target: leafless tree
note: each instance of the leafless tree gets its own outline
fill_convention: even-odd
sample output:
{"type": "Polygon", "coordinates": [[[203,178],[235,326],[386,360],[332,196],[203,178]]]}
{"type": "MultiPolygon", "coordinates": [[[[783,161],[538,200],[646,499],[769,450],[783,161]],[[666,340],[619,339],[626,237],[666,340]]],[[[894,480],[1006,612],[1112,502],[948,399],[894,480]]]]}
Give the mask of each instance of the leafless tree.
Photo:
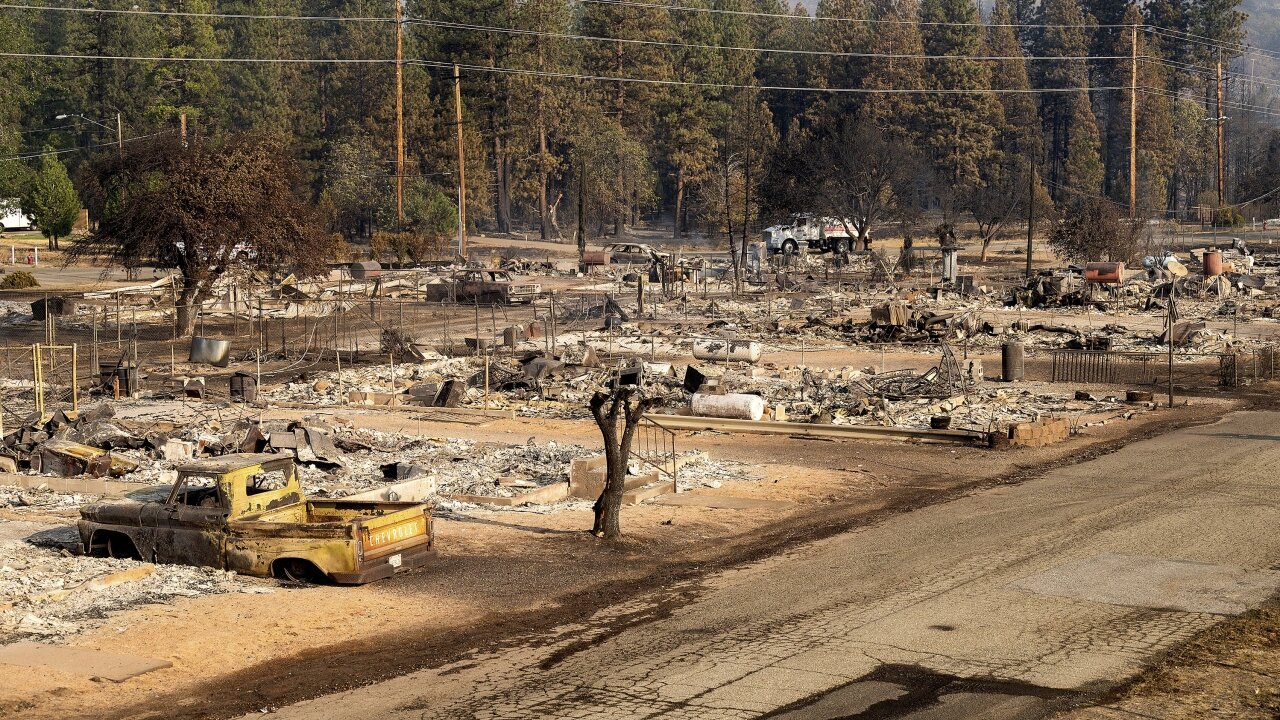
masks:
{"type": "Polygon", "coordinates": [[[813,181],[813,198],[819,212],[852,221],[859,237],[869,240],[872,229],[882,221],[897,215],[910,200],[912,186],[920,172],[917,154],[907,143],[897,140],[890,134],[858,119],[850,117],[841,122],[838,127],[816,138],[809,154],[809,174],[813,181]]]}
{"type": "Polygon", "coordinates": [[[644,414],[661,401],[660,397],[644,396],[640,387],[633,385],[616,385],[611,390],[594,392],[589,404],[590,411],[602,434],[606,460],[606,479],[604,489],[594,505],[594,518],[593,535],[607,539],[615,539],[621,536],[620,521],[621,505],[625,489],[628,460],[635,430],[644,414]]]}

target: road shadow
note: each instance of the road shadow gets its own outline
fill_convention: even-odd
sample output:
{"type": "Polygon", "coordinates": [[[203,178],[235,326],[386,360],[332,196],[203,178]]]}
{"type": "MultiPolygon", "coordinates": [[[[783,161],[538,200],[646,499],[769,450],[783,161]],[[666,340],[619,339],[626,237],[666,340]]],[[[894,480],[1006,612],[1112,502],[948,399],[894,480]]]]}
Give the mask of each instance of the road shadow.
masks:
{"type": "Polygon", "coordinates": [[[1215,433],[1190,433],[1190,434],[1207,437],[1215,437],[1231,439],[1267,441],[1280,441],[1280,435],[1264,435],[1245,433],[1213,432],[1215,433]]]}

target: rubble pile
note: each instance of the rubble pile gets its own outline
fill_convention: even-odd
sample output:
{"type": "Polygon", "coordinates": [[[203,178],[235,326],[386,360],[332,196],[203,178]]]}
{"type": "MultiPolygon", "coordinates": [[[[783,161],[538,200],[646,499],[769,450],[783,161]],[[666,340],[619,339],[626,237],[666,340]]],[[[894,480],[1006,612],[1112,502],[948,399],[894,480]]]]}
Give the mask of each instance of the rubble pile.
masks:
{"type": "Polygon", "coordinates": [[[54,492],[45,483],[31,489],[8,485],[0,485],[0,508],[18,512],[48,513],[63,510],[77,510],[81,505],[96,499],[96,496],[73,493],[54,492]]]}
{"type": "Polygon", "coordinates": [[[178,599],[233,592],[271,592],[273,583],[219,570],[178,565],[159,565],[143,567],[139,562],[71,555],[65,548],[76,541],[74,527],[63,527],[36,532],[29,540],[0,540],[0,642],[6,643],[25,638],[56,640],[111,622],[111,614],[146,604],[166,604],[178,599]],[[131,569],[137,578],[103,587],[102,579],[131,569]]]}
{"type": "Polygon", "coordinates": [[[681,454],[692,459],[686,462],[677,470],[677,483],[681,492],[701,488],[717,488],[729,481],[741,481],[752,482],[761,480],[764,476],[752,470],[751,465],[742,462],[709,459],[706,455],[693,451],[681,454]]]}
{"type": "Polygon", "coordinates": [[[423,480],[432,483],[436,496],[461,495],[479,495],[509,497],[531,488],[567,481],[569,463],[573,458],[589,456],[597,452],[575,445],[562,445],[552,441],[542,446],[533,441],[520,445],[482,443],[456,438],[416,438],[364,429],[341,429],[335,433],[335,444],[343,449],[343,468],[334,472],[323,472],[311,465],[303,465],[302,480],[305,491],[316,496],[340,497],[378,488],[400,480],[423,480]]]}

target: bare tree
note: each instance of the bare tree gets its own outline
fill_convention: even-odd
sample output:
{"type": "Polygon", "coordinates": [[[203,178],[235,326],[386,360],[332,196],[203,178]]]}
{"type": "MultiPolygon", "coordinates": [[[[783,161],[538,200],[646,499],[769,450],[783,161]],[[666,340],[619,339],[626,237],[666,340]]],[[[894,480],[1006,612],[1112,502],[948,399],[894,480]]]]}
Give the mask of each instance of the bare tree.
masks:
{"type": "Polygon", "coordinates": [[[838,127],[816,138],[808,155],[809,174],[813,180],[813,199],[819,212],[851,220],[859,237],[869,241],[872,228],[885,219],[895,216],[910,200],[911,188],[921,170],[917,154],[907,143],[895,138],[892,134],[851,116],[841,121],[838,127]]]}
{"type": "Polygon", "coordinates": [[[645,397],[637,385],[616,385],[608,391],[596,391],[589,402],[590,411],[602,433],[606,460],[606,480],[602,493],[594,505],[594,522],[592,534],[607,539],[615,539],[621,536],[620,513],[625,488],[628,460],[635,430],[644,414],[662,400],[658,397],[645,397]],[[622,421],[621,433],[618,425],[620,417],[622,421]]]}
{"type": "Polygon", "coordinates": [[[145,266],[177,270],[181,277],[176,320],[180,333],[191,334],[195,308],[210,297],[217,282],[240,263],[272,270],[290,270],[301,278],[323,273],[334,252],[335,238],[324,232],[312,207],[294,192],[294,166],[281,140],[239,134],[220,141],[197,138],[188,143],[171,137],[133,146],[125,152],[104,154],[91,168],[86,195],[100,220],[97,230],[68,254],[72,258],[101,258],[129,269],[145,266]]]}

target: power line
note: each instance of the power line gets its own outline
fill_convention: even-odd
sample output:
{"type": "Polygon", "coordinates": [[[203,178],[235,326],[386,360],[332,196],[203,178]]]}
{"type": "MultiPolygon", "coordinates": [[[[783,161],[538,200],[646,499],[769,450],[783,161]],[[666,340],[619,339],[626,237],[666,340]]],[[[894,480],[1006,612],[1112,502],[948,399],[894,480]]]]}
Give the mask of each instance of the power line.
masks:
{"type": "MultiPolygon", "coordinates": [[[[690,86],[720,89],[741,89],[773,91],[821,92],[843,94],[908,94],[931,95],[980,94],[1027,94],[1130,90],[1127,86],[1010,89],[979,88],[971,89],[919,89],[897,88],[838,88],[807,86],[773,86],[704,82],[616,76],[606,76],[575,73],[529,70],[491,66],[458,64],[459,68],[471,71],[509,74],[567,79],[679,86],[690,86]]],[[[452,70],[454,62],[419,59],[406,62],[427,67],[452,70]]]]}
{"type": "Polygon", "coordinates": [[[728,46],[639,39],[583,35],[518,28],[499,27],[422,18],[408,18],[407,23],[467,31],[488,32],[589,41],[696,49],[791,54],[815,56],[900,59],[998,61],[1026,60],[1031,61],[1079,61],[1102,60],[1129,60],[1130,56],[982,56],[867,53],[743,46],[728,46]]]}
{"type": "Polygon", "coordinates": [[[1219,51],[1229,51],[1237,55],[1244,56],[1253,55],[1263,57],[1269,60],[1275,60],[1280,59],[1280,53],[1273,51],[1257,48],[1250,49],[1246,46],[1193,39],[1193,37],[1180,37],[1175,33],[1179,31],[1170,31],[1160,28],[1149,26],[1150,32],[1165,38],[1170,39],[1219,51]]]}
{"type": "MultiPolygon", "coordinates": [[[[1280,117],[1280,111],[1269,107],[1247,104],[1234,101],[1224,100],[1223,103],[1224,108],[1228,109],[1245,111],[1268,117],[1280,117]]],[[[1167,98],[1176,99],[1187,99],[1177,93],[1173,93],[1163,89],[1146,86],[1138,88],[1144,92],[1160,95],[1167,98]]],[[[1205,120],[1211,122],[1214,118],[1208,118],[1205,120]]]]}
{"type": "MultiPolygon", "coordinates": [[[[30,153],[4,157],[0,157],[0,162],[18,161],[53,155],[58,155],[95,149],[118,146],[118,142],[114,141],[81,147],[67,148],[30,153]]],[[[166,130],[150,134],[125,138],[120,141],[125,143],[139,141],[177,132],[173,130],[166,130]]]]}
{"type": "MultiPolygon", "coordinates": [[[[1145,59],[1173,69],[1191,73],[1208,78],[1215,78],[1217,69],[1187,63],[1183,63],[1152,56],[1145,59]]],[[[1235,77],[1253,84],[1275,89],[1280,89],[1280,81],[1271,81],[1254,78],[1245,78],[1236,73],[1235,77]]]]}
{"type": "Polygon", "coordinates": [[[43,53],[25,53],[3,52],[0,57],[47,59],[138,61],[153,62],[192,62],[215,63],[255,63],[278,64],[385,64],[396,63],[394,59],[298,58],[237,58],[221,57],[217,58],[191,57],[120,56],[102,55],[43,53]]]}
{"type": "Polygon", "coordinates": [[[1213,48],[1234,50],[1244,54],[1263,54],[1280,59],[1280,52],[1234,42],[1216,40],[1207,36],[1199,35],[1178,29],[1147,26],[1148,29],[1159,34],[1186,42],[1213,48]]]}
{"type": "MultiPolygon", "coordinates": [[[[870,24],[912,24],[930,26],[971,27],[1088,28],[1127,28],[1133,25],[1057,24],[1004,24],[994,25],[981,22],[948,22],[814,16],[800,16],[788,14],[753,11],[719,9],[637,2],[630,0],[577,0],[605,5],[627,6],[674,11],[722,14],[745,16],[847,22],[870,24]]],[[[128,9],[106,9],[59,6],[38,6],[10,3],[0,3],[0,9],[71,12],[97,14],[143,15],[224,19],[319,21],[342,22],[395,22],[395,17],[381,16],[356,17],[324,15],[301,16],[283,15],[268,15],[241,13],[205,13],[182,11],[128,9]]]]}
{"type": "Polygon", "coordinates": [[[129,9],[106,9],[79,7],[53,6],[40,6],[0,3],[0,9],[72,12],[94,14],[188,17],[218,19],[283,20],[345,22],[395,22],[393,17],[300,16],[282,15],[265,15],[234,13],[202,13],[196,12],[129,9]]]}
{"type": "MultiPolygon", "coordinates": [[[[680,85],[732,89],[750,89],[873,94],[968,94],[989,92],[998,94],[1011,93],[1026,94],[1118,90],[1127,89],[1127,86],[1011,89],[978,88],[972,89],[889,89],[835,88],[804,86],[762,86],[741,84],[717,83],[565,73],[472,65],[462,65],[471,70],[552,77],[670,85],[680,85]]],[[[316,58],[264,58],[128,56],[42,53],[0,53],[0,57],[81,60],[133,61],[162,63],[169,62],[265,64],[389,64],[397,62],[393,59],[316,58]]],[[[406,63],[433,66],[452,66],[452,62],[423,60],[405,60],[406,63]]],[[[872,55],[869,57],[894,57],[888,56],[872,55]]]]}
{"type": "Polygon", "coordinates": [[[989,24],[981,22],[951,22],[879,19],[797,15],[756,11],[718,9],[640,2],[633,0],[577,0],[583,3],[643,8],[673,11],[775,18],[797,20],[846,22],[869,24],[898,24],[957,27],[1071,28],[1132,28],[1132,24],[1099,25],[1095,24],[989,24]]]}

